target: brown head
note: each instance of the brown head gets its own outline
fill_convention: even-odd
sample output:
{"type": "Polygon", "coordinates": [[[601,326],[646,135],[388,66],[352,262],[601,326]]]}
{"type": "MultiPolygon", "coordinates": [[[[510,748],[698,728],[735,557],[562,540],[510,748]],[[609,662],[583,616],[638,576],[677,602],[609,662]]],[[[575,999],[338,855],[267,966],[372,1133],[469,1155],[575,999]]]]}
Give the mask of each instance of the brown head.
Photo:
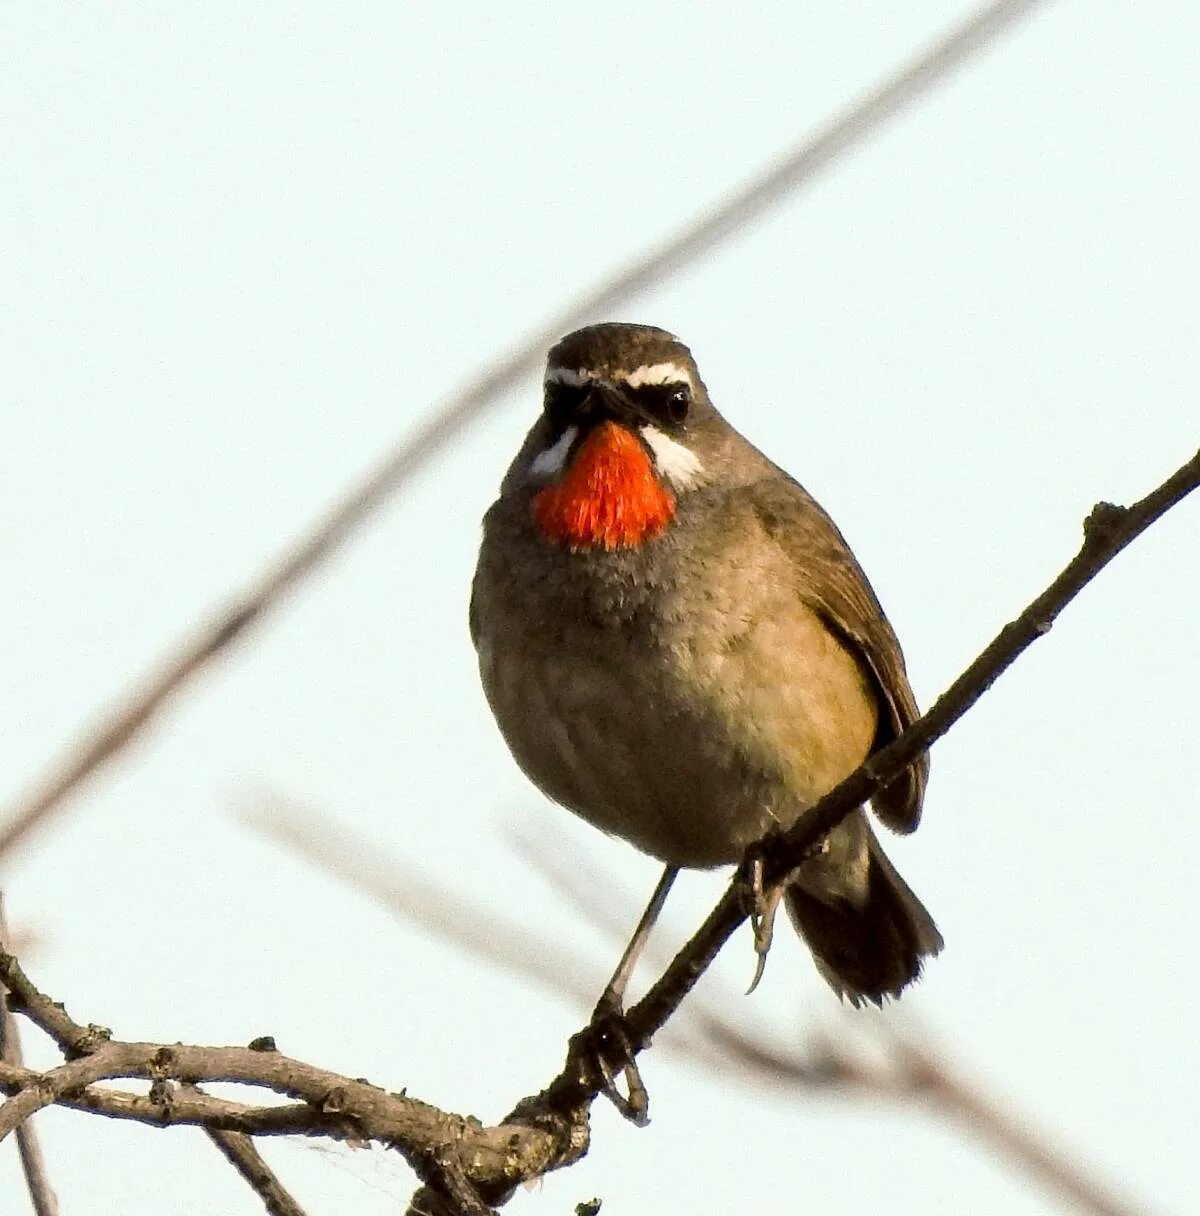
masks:
{"type": "Polygon", "coordinates": [[[689,349],[669,332],[650,326],[606,322],[574,331],[550,350],[546,368],[544,413],[520,459],[534,484],[532,507],[535,524],[546,538],[574,549],[635,547],[660,534],[674,517],[681,497],[711,482],[723,460],[713,461],[732,433],[713,409],[689,349]]]}

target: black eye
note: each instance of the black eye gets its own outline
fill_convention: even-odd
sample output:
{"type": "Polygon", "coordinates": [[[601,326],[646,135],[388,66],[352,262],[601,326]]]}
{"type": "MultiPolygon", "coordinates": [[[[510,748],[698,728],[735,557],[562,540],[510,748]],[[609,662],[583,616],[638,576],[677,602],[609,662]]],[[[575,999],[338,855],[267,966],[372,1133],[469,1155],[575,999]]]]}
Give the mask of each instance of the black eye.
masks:
{"type": "Polygon", "coordinates": [[[633,396],[649,417],[660,423],[671,425],[680,425],[687,417],[693,400],[690,385],[679,383],[667,383],[665,384],[643,385],[633,391],[633,396]]]}
{"type": "Polygon", "coordinates": [[[667,420],[674,424],[680,424],[685,420],[689,412],[691,403],[691,389],[686,385],[665,386],[669,389],[665,404],[665,411],[667,420]]]}

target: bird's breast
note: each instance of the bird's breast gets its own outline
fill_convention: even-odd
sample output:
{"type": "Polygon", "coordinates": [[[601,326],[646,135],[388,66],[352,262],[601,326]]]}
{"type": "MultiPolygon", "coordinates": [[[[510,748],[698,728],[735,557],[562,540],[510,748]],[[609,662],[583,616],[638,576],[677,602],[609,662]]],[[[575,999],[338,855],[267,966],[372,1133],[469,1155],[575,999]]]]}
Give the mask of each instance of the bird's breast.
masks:
{"type": "Polygon", "coordinates": [[[532,536],[485,539],[476,585],[477,642],[485,691],[505,739],[522,769],[546,794],[587,819],[665,861],[689,867],[730,863],[775,823],[784,826],[865,758],[875,734],[876,701],[856,660],[796,594],[788,563],[774,547],[708,534],[703,544],[688,533],[686,516],[649,545],[626,551],[572,553],[532,536]]]}

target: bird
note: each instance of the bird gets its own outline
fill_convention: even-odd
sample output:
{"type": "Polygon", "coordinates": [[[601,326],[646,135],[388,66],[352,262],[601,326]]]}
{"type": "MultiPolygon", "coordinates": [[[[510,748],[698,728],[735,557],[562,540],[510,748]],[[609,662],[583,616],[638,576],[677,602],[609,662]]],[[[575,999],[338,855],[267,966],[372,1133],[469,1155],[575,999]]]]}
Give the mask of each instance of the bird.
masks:
{"type": "MultiPolygon", "coordinates": [[[[664,863],[658,906],[679,869],[709,869],[741,861],[757,841],[782,830],[919,716],[899,642],[866,576],[832,519],[803,487],[740,434],[714,407],[689,348],[666,329],[608,321],[568,333],[547,354],[543,406],[485,515],[468,616],[483,689],[501,734],[518,766],[549,799],[664,863]]],[[[782,901],[824,980],[854,1007],[898,997],[944,944],[935,922],[883,852],[864,807],[845,817],[763,902],[760,972],[776,904],[782,901]]],[[[913,832],[921,816],[929,762],[923,754],[873,796],[874,816],[895,833],[913,832]]],[[[612,982],[622,990],[632,964],[628,953],[612,982]]]]}

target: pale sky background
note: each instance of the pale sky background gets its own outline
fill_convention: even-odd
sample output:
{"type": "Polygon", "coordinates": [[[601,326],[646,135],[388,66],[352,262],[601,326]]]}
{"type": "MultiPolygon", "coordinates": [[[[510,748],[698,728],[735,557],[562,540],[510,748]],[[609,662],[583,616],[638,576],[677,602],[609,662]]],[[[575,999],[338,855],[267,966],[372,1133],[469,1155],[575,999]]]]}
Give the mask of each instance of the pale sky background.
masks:
{"type": "MultiPolygon", "coordinates": [[[[970,10],[967,4],[812,0],[799,4],[233,4],[8,4],[0,13],[0,689],[0,808],[12,805],[82,726],[293,539],[438,401],[588,284],[696,214],[970,10]]],[[[1200,9],[1188,0],[1048,3],[953,80],[704,263],[619,311],[684,337],[725,415],[816,493],[849,536],[903,640],[917,693],[927,704],[1073,553],[1092,502],[1138,498],[1197,448],[1200,380],[1200,9]]],[[[471,431],[2,871],[12,922],[39,939],[25,959],[35,979],[79,1016],[130,1038],[239,1043],[270,1032],[287,1053],[491,1120],[550,1079],[582,1011],[507,971],[461,956],[243,826],[235,811],[268,792],[301,801],[375,847],[580,953],[598,993],[617,948],[545,886],[507,844],[518,823],[613,877],[610,901],[633,923],[658,867],[542,801],[509,759],[480,694],[464,617],[480,518],[540,401],[532,380],[471,431]]],[[[922,831],[888,850],[940,923],[948,948],[897,1012],[920,1017],[966,1068],[1150,1213],[1183,1213],[1194,1202],[1200,1065],[1196,789],[1200,501],[1190,501],[1122,556],[936,751],[922,831]]],[[[644,1061],[654,1123],[638,1131],[598,1103],[590,1158],[513,1201],[511,1212],[560,1213],[596,1194],[616,1213],[747,1211],[1050,1214],[1066,1207],[928,1111],[764,1089],[656,1049],[644,1061]]],[[[196,1130],[160,1132],[55,1110],[38,1118],[63,1213],[257,1213],[260,1203],[196,1130]]],[[[413,1181],[395,1158],[269,1142],[264,1149],[312,1215],[400,1213],[413,1181]]],[[[729,1003],[730,1018],[795,1040],[837,1022],[837,1005],[798,946],[782,940],[758,994],[729,1003]]],[[[716,875],[686,877],[662,934],[680,941],[723,887],[716,875]]],[[[0,1148],[0,1212],[27,1210],[14,1149],[0,1148]]],[[[743,934],[711,983],[744,988],[752,956],[743,934]]],[[[28,1029],[30,1055],[52,1058],[28,1029]]]]}

